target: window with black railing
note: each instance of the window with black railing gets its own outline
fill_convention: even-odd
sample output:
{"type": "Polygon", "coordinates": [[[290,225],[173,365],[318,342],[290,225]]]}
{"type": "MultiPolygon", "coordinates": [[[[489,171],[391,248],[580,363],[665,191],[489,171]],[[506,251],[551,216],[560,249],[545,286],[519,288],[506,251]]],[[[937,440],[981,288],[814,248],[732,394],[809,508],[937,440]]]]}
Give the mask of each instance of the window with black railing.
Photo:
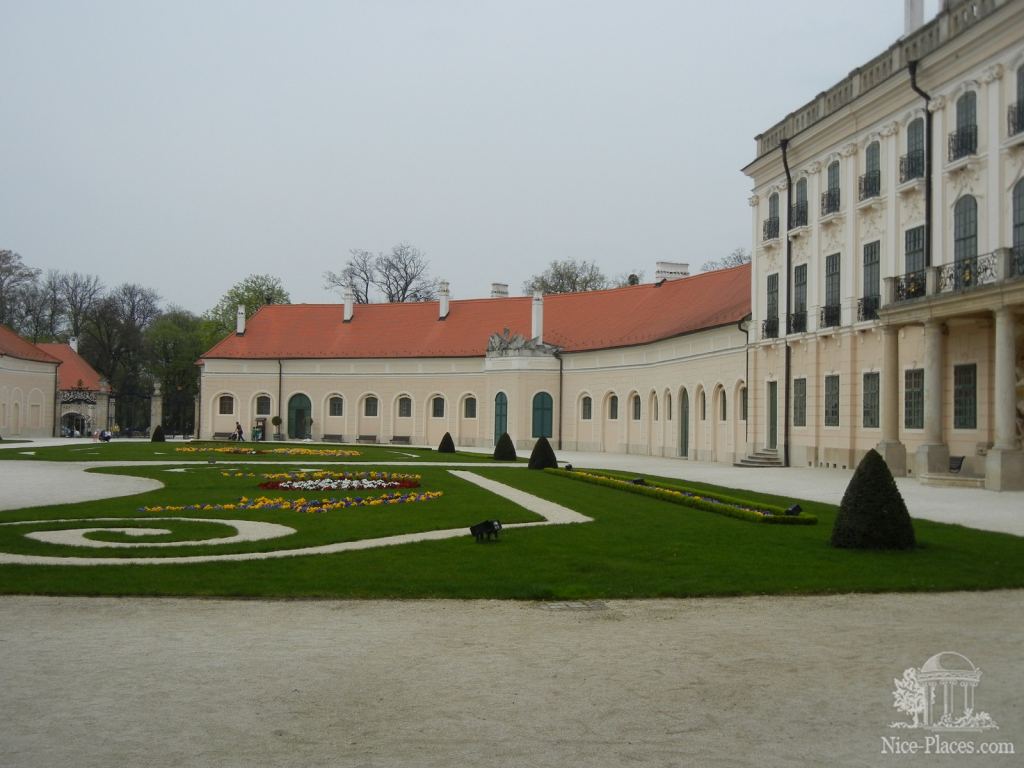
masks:
{"type": "Polygon", "coordinates": [[[977,153],[977,141],[978,133],[976,124],[962,126],[948,136],[948,158],[950,162],[954,161],[967,156],[973,155],[977,153]]]}
{"type": "Polygon", "coordinates": [[[880,171],[870,171],[860,176],[859,181],[859,198],[861,201],[879,196],[881,187],[881,175],[880,171]]]}
{"type": "Polygon", "coordinates": [[[899,166],[900,182],[904,183],[914,179],[919,179],[924,177],[925,169],[925,154],[923,150],[918,150],[901,156],[899,166]]]}
{"type": "Polygon", "coordinates": [[[1024,245],[1016,245],[1011,250],[1010,277],[1024,276],[1024,245]]]}
{"type": "Polygon", "coordinates": [[[778,217],[769,217],[763,221],[763,241],[767,241],[779,238],[779,227],[780,225],[778,217]]]}
{"type": "Polygon", "coordinates": [[[821,307],[819,327],[833,327],[841,325],[840,286],[840,253],[826,255],[825,264],[825,304],[821,307]]]}
{"type": "Polygon", "coordinates": [[[858,315],[858,320],[862,321],[869,320],[873,320],[878,318],[878,311],[880,307],[880,297],[870,295],[862,297],[858,301],[858,305],[857,309],[858,315]]]}
{"type": "Polygon", "coordinates": [[[787,333],[802,333],[807,331],[807,264],[799,264],[794,269],[793,311],[787,315],[787,333]]]}
{"type": "Polygon", "coordinates": [[[1008,123],[1008,136],[1014,136],[1024,131],[1024,102],[1018,102],[1009,106],[1007,119],[1008,123]]]}
{"type": "Polygon", "coordinates": [[[840,191],[837,187],[836,189],[830,189],[822,193],[821,198],[821,213],[823,216],[835,213],[840,210],[840,191]]]}
{"type": "Polygon", "coordinates": [[[820,314],[820,326],[824,328],[829,327],[838,327],[841,323],[841,305],[837,304],[825,305],[821,307],[820,314]]]}
{"type": "Polygon", "coordinates": [[[806,201],[796,203],[792,206],[791,217],[789,224],[789,229],[792,229],[808,225],[808,206],[806,201]]]}
{"type": "Polygon", "coordinates": [[[802,333],[807,331],[807,314],[805,310],[803,311],[797,311],[790,313],[787,317],[787,333],[802,333]]]}
{"type": "Polygon", "coordinates": [[[766,319],[762,321],[762,338],[777,338],[779,331],[778,311],[779,281],[779,277],[778,273],[773,273],[767,276],[766,305],[766,319]]]}
{"type": "Polygon", "coordinates": [[[778,338],[779,322],[777,317],[770,317],[762,321],[762,338],[778,338]]]}
{"type": "Polygon", "coordinates": [[[926,272],[923,268],[897,277],[894,282],[894,294],[893,299],[898,302],[923,297],[926,293],[926,272]]]}

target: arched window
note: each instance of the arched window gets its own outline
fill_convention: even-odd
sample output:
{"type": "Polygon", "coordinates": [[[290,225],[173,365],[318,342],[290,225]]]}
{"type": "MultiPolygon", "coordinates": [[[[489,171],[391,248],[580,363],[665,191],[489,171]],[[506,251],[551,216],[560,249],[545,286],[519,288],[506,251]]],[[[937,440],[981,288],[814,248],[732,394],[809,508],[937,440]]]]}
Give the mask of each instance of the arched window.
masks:
{"type": "Polygon", "coordinates": [[[589,396],[584,396],[581,401],[581,420],[592,420],[592,398],[589,396]]]}
{"type": "Polygon", "coordinates": [[[1024,178],[1015,184],[1012,194],[1012,243],[1014,250],[1014,263],[1015,267],[1014,275],[1024,275],[1024,178]]]}
{"type": "Polygon", "coordinates": [[[609,399],[609,420],[617,420],[618,416],[618,399],[617,395],[612,395],[609,399]]]}
{"type": "Polygon", "coordinates": [[[552,437],[552,424],[553,404],[551,395],[545,392],[539,392],[534,396],[532,406],[532,436],[535,438],[543,437],[548,438],[552,437]]]}
{"type": "Polygon", "coordinates": [[[670,392],[665,395],[665,400],[666,420],[672,420],[672,397],[670,392]]]}
{"type": "Polygon", "coordinates": [[[768,215],[770,219],[777,219],[779,216],[779,195],[776,193],[772,193],[768,199],[768,215]]]}
{"type": "Polygon", "coordinates": [[[412,402],[411,398],[407,396],[399,397],[398,404],[398,418],[410,418],[412,415],[412,402]]]}
{"type": "Polygon", "coordinates": [[[746,387],[742,387],[740,391],[740,406],[741,410],[740,419],[743,421],[747,421],[747,412],[748,392],[746,387]]]}
{"type": "Polygon", "coordinates": [[[223,395],[219,397],[218,403],[219,413],[222,415],[231,415],[234,411],[234,398],[230,395],[223,395]]]}
{"type": "Polygon", "coordinates": [[[1024,131],[1024,64],[1017,69],[1016,76],[1016,101],[1009,109],[1009,115],[1008,136],[1014,136],[1024,131]]]}
{"type": "Polygon", "coordinates": [[[500,391],[495,398],[494,423],[494,439],[496,444],[502,434],[507,433],[507,425],[508,403],[506,394],[500,391]]]}
{"type": "Polygon", "coordinates": [[[821,207],[821,211],[822,215],[826,215],[840,211],[841,205],[840,182],[840,165],[838,159],[828,165],[827,170],[827,190],[822,194],[821,207]]]}
{"type": "Polygon", "coordinates": [[[959,261],[977,256],[977,204],[975,198],[970,195],[965,195],[958,200],[954,207],[954,255],[955,261],[959,261]]]}
{"type": "Polygon", "coordinates": [[[658,400],[656,394],[652,401],[652,418],[655,422],[659,421],[659,405],[658,400]]]}
{"type": "Polygon", "coordinates": [[[639,395],[633,395],[632,400],[632,420],[639,421],[641,417],[641,400],[639,395]]]}
{"type": "Polygon", "coordinates": [[[838,159],[828,165],[827,170],[827,189],[830,191],[834,190],[838,192],[840,188],[840,165],[838,159]]]}
{"type": "Polygon", "coordinates": [[[790,229],[807,225],[808,221],[807,186],[807,180],[805,177],[800,179],[796,182],[795,189],[795,201],[792,210],[792,217],[789,225],[790,229]]]}
{"type": "Polygon", "coordinates": [[[779,197],[777,193],[772,193],[768,199],[768,217],[763,223],[763,240],[768,241],[779,238],[779,197]]]}
{"type": "Polygon", "coordinates": [[[432,400],[432,404],[431,409],[433,418],[443,418],[445,414],[445,399],[441,396],[435,396],[432,400]]]}
{"type": "Polygon", "coordinates": [[[329,400],[329,416],[343,416],[343,398],[339,396],[332,396],[329,400]]]}
{"type": "Polygon", "coordinates": [[[874,141],[867,146],[865,153],[865,174],[861,177],[859,187],[859,195],[861,200],[877,197],[880,193],[880,182],[881,178],[880,167],[880,142],[874,141]]]}
{"type": "Polygon", "coordinates": [[[266,416],[270,415],[271,409],[271,398],[267,395],[259,395],[256,400],[256,416],[266,416]]]}
{"type": "Polygon", "coordinates": [[[727,396],[725,390],[723,389],[720,394],[720,421],[727,421],[727,396]]]}
{"type": "Polygon", "coordinates": [[[959,97],[956,103],[956,130],[949,138],[949,161],[977,153],[978,136],[976,110],[977,94],[973,91],[967,91],[959,97]]]}
{"type": "Polygon", "coordinates": [[[700,393],[699,403],[700,419],[702,421],[706,420],[706,392],[702,390],[700,393]]]}
{"type": "Polygon", "coordinates": [[[477,410],[477,402],[475,397],[467,397],[464,401],[464,418],[471,419],[475,419],[477,410]]]}
{"type": "Polygon", "coordinates": [[[364,415],[367,417],[377,417],[379,409],[379,402],[377,397],[373,396],[368,396],[364,402],[364,415]]]}

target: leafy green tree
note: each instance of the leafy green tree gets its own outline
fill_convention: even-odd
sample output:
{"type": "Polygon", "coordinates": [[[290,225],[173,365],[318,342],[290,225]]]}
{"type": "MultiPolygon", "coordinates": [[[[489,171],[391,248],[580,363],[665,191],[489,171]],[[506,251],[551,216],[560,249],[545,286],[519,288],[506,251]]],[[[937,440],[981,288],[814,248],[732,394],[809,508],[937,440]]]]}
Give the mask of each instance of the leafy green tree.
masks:
{"type": "Polygon", "coordinates": [[[284,288],[280,279],[268,274],[252,274],[229,289],[214,307],[206,313],[205,318],[211,321],[213,334],[218,338],[234,331],[236,324],[237,309],[239,305],[244,305],[247,318],[252,316],[259,308],[266,304],[291,304],[290,295],[284,288]]]}
{"type": "Polygon", "coordinates": [[[194,426],[194,400],[198,393],[199,371],[195,363],[205,350],[204,321],[187,310],[171,307],[148,327],[145,334],[146,349],[150,372],[161,385],[164,409],[163,421],[173,432],[190,433],[194,426]]]}
{"type": "Polygon", "coordinates": [[[543,273],[533,276],[522,284],[524,293],[531,294],[536,291],[546,294],[571,293],[598,290],[609,287],[610,282],[597,265],[596,262],[572,259],[560,260],[555,259],[543,273]]]}

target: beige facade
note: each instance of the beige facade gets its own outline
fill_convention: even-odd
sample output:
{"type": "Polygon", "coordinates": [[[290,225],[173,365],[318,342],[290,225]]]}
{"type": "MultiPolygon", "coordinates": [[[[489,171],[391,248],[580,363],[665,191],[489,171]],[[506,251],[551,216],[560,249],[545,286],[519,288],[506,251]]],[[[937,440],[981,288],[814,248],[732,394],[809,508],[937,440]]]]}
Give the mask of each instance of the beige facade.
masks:
{"type": "Polygon", "coordinates": [[[0,436],[7,438],[49,437],[54,434],[54,422],[56,378],[56,361],[51,363],[16,358],[8,355],[0,355],[0,436]]]}
{"type": "Polygon", "coordinates": [[[853,467],[868,449],[878,446],[895,472],[921,476],[931,483],[971,477],[993,489],[1024,488],[1024,458],[1019,447],[1024,410],[1024,102],[1024,1],[945,2],[941,14],[758,137],[758,158],[745,169],[755,184],[751,199],[753,248],[750,449],[771,449],[795,466],[853,467]]]}

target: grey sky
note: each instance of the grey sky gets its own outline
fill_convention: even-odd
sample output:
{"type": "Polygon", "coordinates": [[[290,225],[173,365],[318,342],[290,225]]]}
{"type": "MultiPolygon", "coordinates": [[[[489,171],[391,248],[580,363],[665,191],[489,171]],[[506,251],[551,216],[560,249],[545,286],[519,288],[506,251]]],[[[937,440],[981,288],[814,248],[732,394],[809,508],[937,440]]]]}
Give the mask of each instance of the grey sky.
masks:
{"type": "Polygon", "coordinates": [[[491,281],[507,281],[518,295],[522,281],[555,258],[592,258],[610,275],[643,268],[651,279],[656,259],[689,261],[692,268],[750,243],[749,182],[738,169],[754,157],[754,136],[891,44],[902,33],[903,3],[898,0],[735,2],[488,0],[401,2],[225,2],[67,2],[0,0],[0,247],[13,248],[32,266],[93,272],[110,285],[128,280],[156,288],[166,302],[204,312],[235,282],[253,271],[278,274],[296,302],[337,301],[337,295],[322,289],[322,272],[341,268],[351,248],[383,250],[404,239],[426,252],[436,276],[450,280],[455,298],[487,296],[491,281]]]}

